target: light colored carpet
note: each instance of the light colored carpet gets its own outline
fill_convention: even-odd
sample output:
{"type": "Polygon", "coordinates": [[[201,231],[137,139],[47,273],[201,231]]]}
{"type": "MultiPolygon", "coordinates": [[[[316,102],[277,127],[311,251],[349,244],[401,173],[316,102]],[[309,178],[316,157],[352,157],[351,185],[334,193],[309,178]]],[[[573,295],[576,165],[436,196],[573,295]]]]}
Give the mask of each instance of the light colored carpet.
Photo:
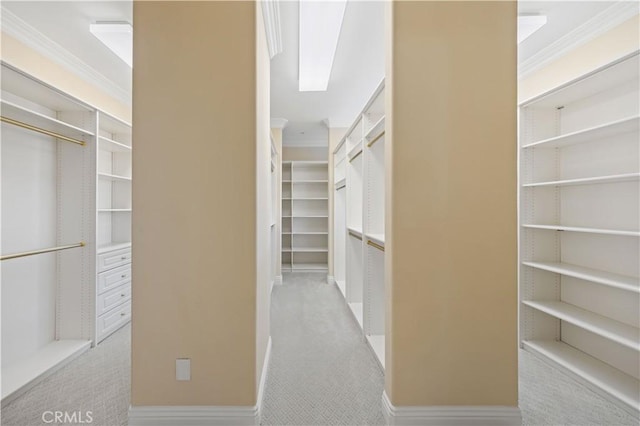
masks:
{"type": "MultiPolygon", "coordinates": [[[[337,288],[324,283],[324,274],[285,274],[284,285],[274,287],[272,307],[272,359],[265,391],[262,424],[266,426],[287,425],[303,426],[348,425],[355,426],[384,424],[379,405],[383,387],[383,377],[373,356],[366,345],[337,288]]],[[[31,426],[47,424],[41,418],[43,411],[92,411],[95,426],[126,426],[130,391],[130,327],[127,326],[2,409],[1,426],[31,426]]],[[[520,401],[524,425],[598,425],[607,426],[640,424],[637,419],[531,354],[520,351],[520,401]]]]}

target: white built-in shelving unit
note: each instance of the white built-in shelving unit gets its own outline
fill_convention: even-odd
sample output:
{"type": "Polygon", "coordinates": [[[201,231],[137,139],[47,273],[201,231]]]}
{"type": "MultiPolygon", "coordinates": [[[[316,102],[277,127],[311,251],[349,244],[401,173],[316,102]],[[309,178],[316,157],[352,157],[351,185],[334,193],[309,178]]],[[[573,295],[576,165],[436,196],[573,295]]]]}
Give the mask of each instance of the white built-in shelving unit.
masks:
{"type": "Polygon", "coordinates": [[[95,189],[96,175],[96,110],[39,81],[3,63],[1,104],[2,126],[1,152],[2,237],[2,404],[15,398],[47,374],[88,349],[94,337],[95,261],[96,257],[95,233],[96,209],[95,189]]]}
{"type": "Polygon", "coordinates": [[[107,114],[99,111],[97,118],[98,150],[97,167],[97,271],[96,320],[96,343],[101,341],[130,321],[131,317],[131,227],[132,205],[132,134],[131,125],[107,114]]]}
{"type": "Polygon", "coordinates": [[[383,369],[385,356],[385,196],[385,128],[384,81],[376,90],[364,109],[334,151],[334,242],[333,252],[334,276],[336,283],[383,369]]]}
{"type": "Polygon", "coordinates": [[[637,416],[640,403],[640,278],[639,261],[640,212],[639,185],[640,176],[639,125],[640,119],[639,60],[636,52],[528,101],[520,105],[519,239],[520,337],[523,348],[558,366],[637,416]]]}
{"type": "Polygon", "coordinates": [[[328,161],[284,161],[282,167],[282,271],[286,272],[295,271],[326,271],[328,263],[328,161]]]}

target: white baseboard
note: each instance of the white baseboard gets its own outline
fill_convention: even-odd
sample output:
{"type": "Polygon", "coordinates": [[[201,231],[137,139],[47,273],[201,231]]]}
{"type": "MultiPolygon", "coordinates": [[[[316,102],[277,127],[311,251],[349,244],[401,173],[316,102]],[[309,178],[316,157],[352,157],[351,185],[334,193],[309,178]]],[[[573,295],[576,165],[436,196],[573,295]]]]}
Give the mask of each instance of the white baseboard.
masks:
{"type": "Polygon", "coordinates": [[[523,424],[519,407],[503,406],[405,406],[395,407],[390,401],[385,391],[382,398],[383,413],[388,425],[393,426],[517,426],[523,424]]]}
{"type": "Polygon", "coordinates": [[[283,283],[283,279],[282,275],[278,275],[280,276],[276,276],[274,282],[275,285],[282,285],[283,283]]]}
{"type": "Polygon", "coordinates": [[[335,281],[334,276],[328,275],[327,276],[327,283],[330,285],[335,283],[335,281]]]}
{"type": "Polygon", "coordinates": [[[260,422],[260,416],[264,391],[271,355],[272,340],[269,338],[257,395],[258,399],[255,406],[142,406],[129,408],[129,426],[258,426],[260,422]]]}

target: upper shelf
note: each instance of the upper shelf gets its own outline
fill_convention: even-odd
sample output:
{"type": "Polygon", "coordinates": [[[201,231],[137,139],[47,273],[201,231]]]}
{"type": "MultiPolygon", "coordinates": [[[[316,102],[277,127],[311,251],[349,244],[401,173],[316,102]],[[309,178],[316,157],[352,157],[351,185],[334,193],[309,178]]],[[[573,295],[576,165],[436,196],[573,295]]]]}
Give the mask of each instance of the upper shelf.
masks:
{"type": "Polygon", "coordinates": [[[608,123],[578,131],[534,142],[523,146],[523,148],[533,148],[537,147],[552,148],[558,148],[580,143],[588,142],[593,140],[607,138],[625,133],[636,132],[640,129],[640,117],[635,116],[608,123]]]}
{"type": "Polygon", "coordinates": [[[99,136],[99,144],[100,148],[106,151],[115,152],[131,152],[132,148],[131,147],[120,142],[115,141],[105,137],[99,136]]]}
{"type": "Polygon", "coordinates": [[[532,187],[555,186],[571,186],[578,185],[597,184],[612,183],[634,181],[638,181],[640,178],[640,173],[628,173],[622,174],[605,176],[571,179],[523,184],[522,187],[532,187]]]}
{"type": "Polygon", "coordinates": [[[592,228],[580,227],[576,227],[557,225],[545,225],[525,224],[521,226],[526,228],[539,229],[561,231],[579,232],[586,233],[604,234],[608,235],[631,236],[640,236],[640,232],[638,231],[614,230],[610,229],[592,228]]]}
{"type": "Polygon", "coordinates": [[[385,116],[382,116],[371,128],[367,133],[364,138],[368,141],[370,141],[378,136],[385,128],[385,116]]]}
{"type": "Polygon", "coordinates": [[[104,173],[98,173],[98,177],[100,178],[109,180],[114,181],[129,181],[129,182],[133,179],[130,177],[128,177],[110,174],[104,173]]]}
{"type": "Polygon", "coordinates": [[[52,132],[75,139],[82,140],[87,142],[87,138],[93,136],[94,133],[40,113],[5,100],[1,100],[1,112],[2,116],[33,126],[52,132]]]}

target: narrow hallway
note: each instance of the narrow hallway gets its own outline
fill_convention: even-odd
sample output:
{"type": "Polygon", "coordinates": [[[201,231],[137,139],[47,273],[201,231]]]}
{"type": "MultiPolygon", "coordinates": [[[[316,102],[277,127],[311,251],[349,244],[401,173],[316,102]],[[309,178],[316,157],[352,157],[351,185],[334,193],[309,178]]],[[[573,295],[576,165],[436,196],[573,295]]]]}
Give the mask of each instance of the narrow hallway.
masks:
{"type": "Polygon", "coordinates": [[[384,378],[381,370],[336,287],[326,284],[326,275],[322,273],[292,273],[284,275],[283,285],[274,287],[272,299],[271,322],[272,352],[263,405],[262,425],[384,425],[381,406],[384,378]]]}

